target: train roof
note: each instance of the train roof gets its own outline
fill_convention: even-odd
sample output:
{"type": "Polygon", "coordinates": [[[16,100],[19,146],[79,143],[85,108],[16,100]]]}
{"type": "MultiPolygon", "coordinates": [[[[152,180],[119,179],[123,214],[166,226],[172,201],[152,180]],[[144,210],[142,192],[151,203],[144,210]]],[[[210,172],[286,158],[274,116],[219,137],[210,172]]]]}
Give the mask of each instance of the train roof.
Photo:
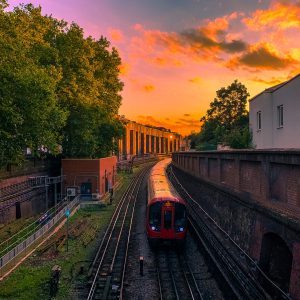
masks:
{"type": "Polygon", "coordinates": [[[164,198],[173,201],[180,202],[182,201],[176,191],[172,185],[169,181],[166,172],[166,170],[168,166],[171,162],[171,158],[167,158],[157,163],[152,169],[149,176],[149,184],[148,188],[150,189],[150,202],[151,200],[155,201],[155,200],[159,201],[159,199],[164,198]]]}

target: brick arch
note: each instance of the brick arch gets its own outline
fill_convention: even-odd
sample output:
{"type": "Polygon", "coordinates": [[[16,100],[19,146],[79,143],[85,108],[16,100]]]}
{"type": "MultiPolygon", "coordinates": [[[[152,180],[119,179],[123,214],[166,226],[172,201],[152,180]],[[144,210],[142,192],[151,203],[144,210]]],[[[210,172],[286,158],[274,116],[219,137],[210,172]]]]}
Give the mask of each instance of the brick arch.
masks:
{"type": "MultiPolygon", "coordinates": [[[[260,256],[260,261],[259,263],[261,268],[276,285],[286,292],[290,291],[289,290],[290,280],[292,268],[293,256],[292,252],[289,247],[287,243],[277,234],[273,232],[268,232],[263,235],[260,256]]],[[[261,281],[264,287],[270,294],[274,299],[280,299],[278,294],[275,288],[262,276],[261,281]]]]}

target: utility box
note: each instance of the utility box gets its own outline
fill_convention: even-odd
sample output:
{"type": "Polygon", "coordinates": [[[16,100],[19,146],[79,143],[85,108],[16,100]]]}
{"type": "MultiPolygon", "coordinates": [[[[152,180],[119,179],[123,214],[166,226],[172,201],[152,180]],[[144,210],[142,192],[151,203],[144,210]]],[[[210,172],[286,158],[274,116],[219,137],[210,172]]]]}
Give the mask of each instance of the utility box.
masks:
{"type": "Polygon", "coordinates": [[[95,200],[100,200],[103,195],[107,193],[115,185],[116,177],[116,168],[117,158],[115,155],[110,157],[103,158],[97,159],[62,159],[62,175],[64,176],[63,187],[63,193],[65,194],[71,190],[71,188],[76,188],[76,195],[80,194],[82,199],[95,200]]]}

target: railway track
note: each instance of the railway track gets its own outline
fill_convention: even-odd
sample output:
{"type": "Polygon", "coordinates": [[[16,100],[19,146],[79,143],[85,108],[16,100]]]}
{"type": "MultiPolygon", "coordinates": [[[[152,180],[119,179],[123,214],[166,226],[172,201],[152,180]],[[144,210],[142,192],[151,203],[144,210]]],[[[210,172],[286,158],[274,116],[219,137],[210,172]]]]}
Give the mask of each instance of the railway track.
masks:
{"type": "MultiPolygon", "coordinates": [[[[171,168],[169,170],[169,176],[174,186],[181,196],[188,202],[189,224],[191,228],[210,260],[218,271],[219,275],[224,287],[230,295],[230,299],[255,299],[259,300],[266,299],[271,299],[261,286],[257,279],[257,264],[248,257],[249,261],[245,261],[245,253],[241,252],[236,256],[221,242],[220,238],[212,228],[217,229],[217,224],[210,221],[214,221],[210,217],[194,199],[188,193],[181,184],[171,168]],[[244,258],[243,262],[239,257],[244,258]]],[[[290,299],[290,297],[282,291],[280,290],[283,299],[290,299]]],[[[228,242],[229,237],[225,236],[228,242]]],[[[242,251],[239,247],[238,250],[242,251]]]]}
{"type": "Polygon", "coordinates": [[[128,252],[128,249],[132,226],[133,217],[135,209],[135,205],[139,189],[144,177],[152,165],[153,164],[144,168],[141,172],[137,174],[128,187],[117,206],[99,247],[95,258],[90,269],[91,285],[88,294],[87,299],[123,299],[123,285],[128,252]]]}
{"type": "Polygon", "coordinates": [[[198,299],[202,300],[203,298],[200,289],[192,271],[186,258],[183,254],[179,253],[174,250],[161,248],[156,254],[156,267],[159,290],[161,300],[170,299],[182,300],[189,299],[198,299]]]}
{"type": "Polygon", "coordinates": [[[0,212],[8,209],[13,206],[15,206],[16,202],[20,202],[21,203],[27,201],[31,198],[37,195],[40,195],[44,193],[44,189],[42,187],[38,187],[35,189],[31,187],[24,190],[15,192],[14,194],[6,195],[2,197],[0,197],[0,212]]]}

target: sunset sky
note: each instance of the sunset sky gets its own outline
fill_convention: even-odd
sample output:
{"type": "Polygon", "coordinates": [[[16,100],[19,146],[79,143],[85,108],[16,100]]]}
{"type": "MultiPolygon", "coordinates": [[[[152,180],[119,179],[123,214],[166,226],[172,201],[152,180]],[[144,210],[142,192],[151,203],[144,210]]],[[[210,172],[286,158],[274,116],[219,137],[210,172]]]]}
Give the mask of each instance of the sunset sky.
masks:
{"type": "MultiPolygon", "coordinates": [[[[205,113],[217,90],[232,83],[236,78],[246,85],[252,97],[266,88],[286,80],[300,72],[300,1],[242,0],[38,0],[27,1],[23,0],[20,2],[41,5],[43,14],[51,14],[56,18],[78,23],[83,29],[86,35],[90,35],[97,39],[102,35],[106,36],[118,50],[122,59],[122,80],[125,85],[122,93],[123,99],[120,113],[133,121],[165,127],[184,134],[200,130],[199,118],[205,113]]],[[[18,5],[20,1],[7,1],[11,7],[18,5]]]]}

